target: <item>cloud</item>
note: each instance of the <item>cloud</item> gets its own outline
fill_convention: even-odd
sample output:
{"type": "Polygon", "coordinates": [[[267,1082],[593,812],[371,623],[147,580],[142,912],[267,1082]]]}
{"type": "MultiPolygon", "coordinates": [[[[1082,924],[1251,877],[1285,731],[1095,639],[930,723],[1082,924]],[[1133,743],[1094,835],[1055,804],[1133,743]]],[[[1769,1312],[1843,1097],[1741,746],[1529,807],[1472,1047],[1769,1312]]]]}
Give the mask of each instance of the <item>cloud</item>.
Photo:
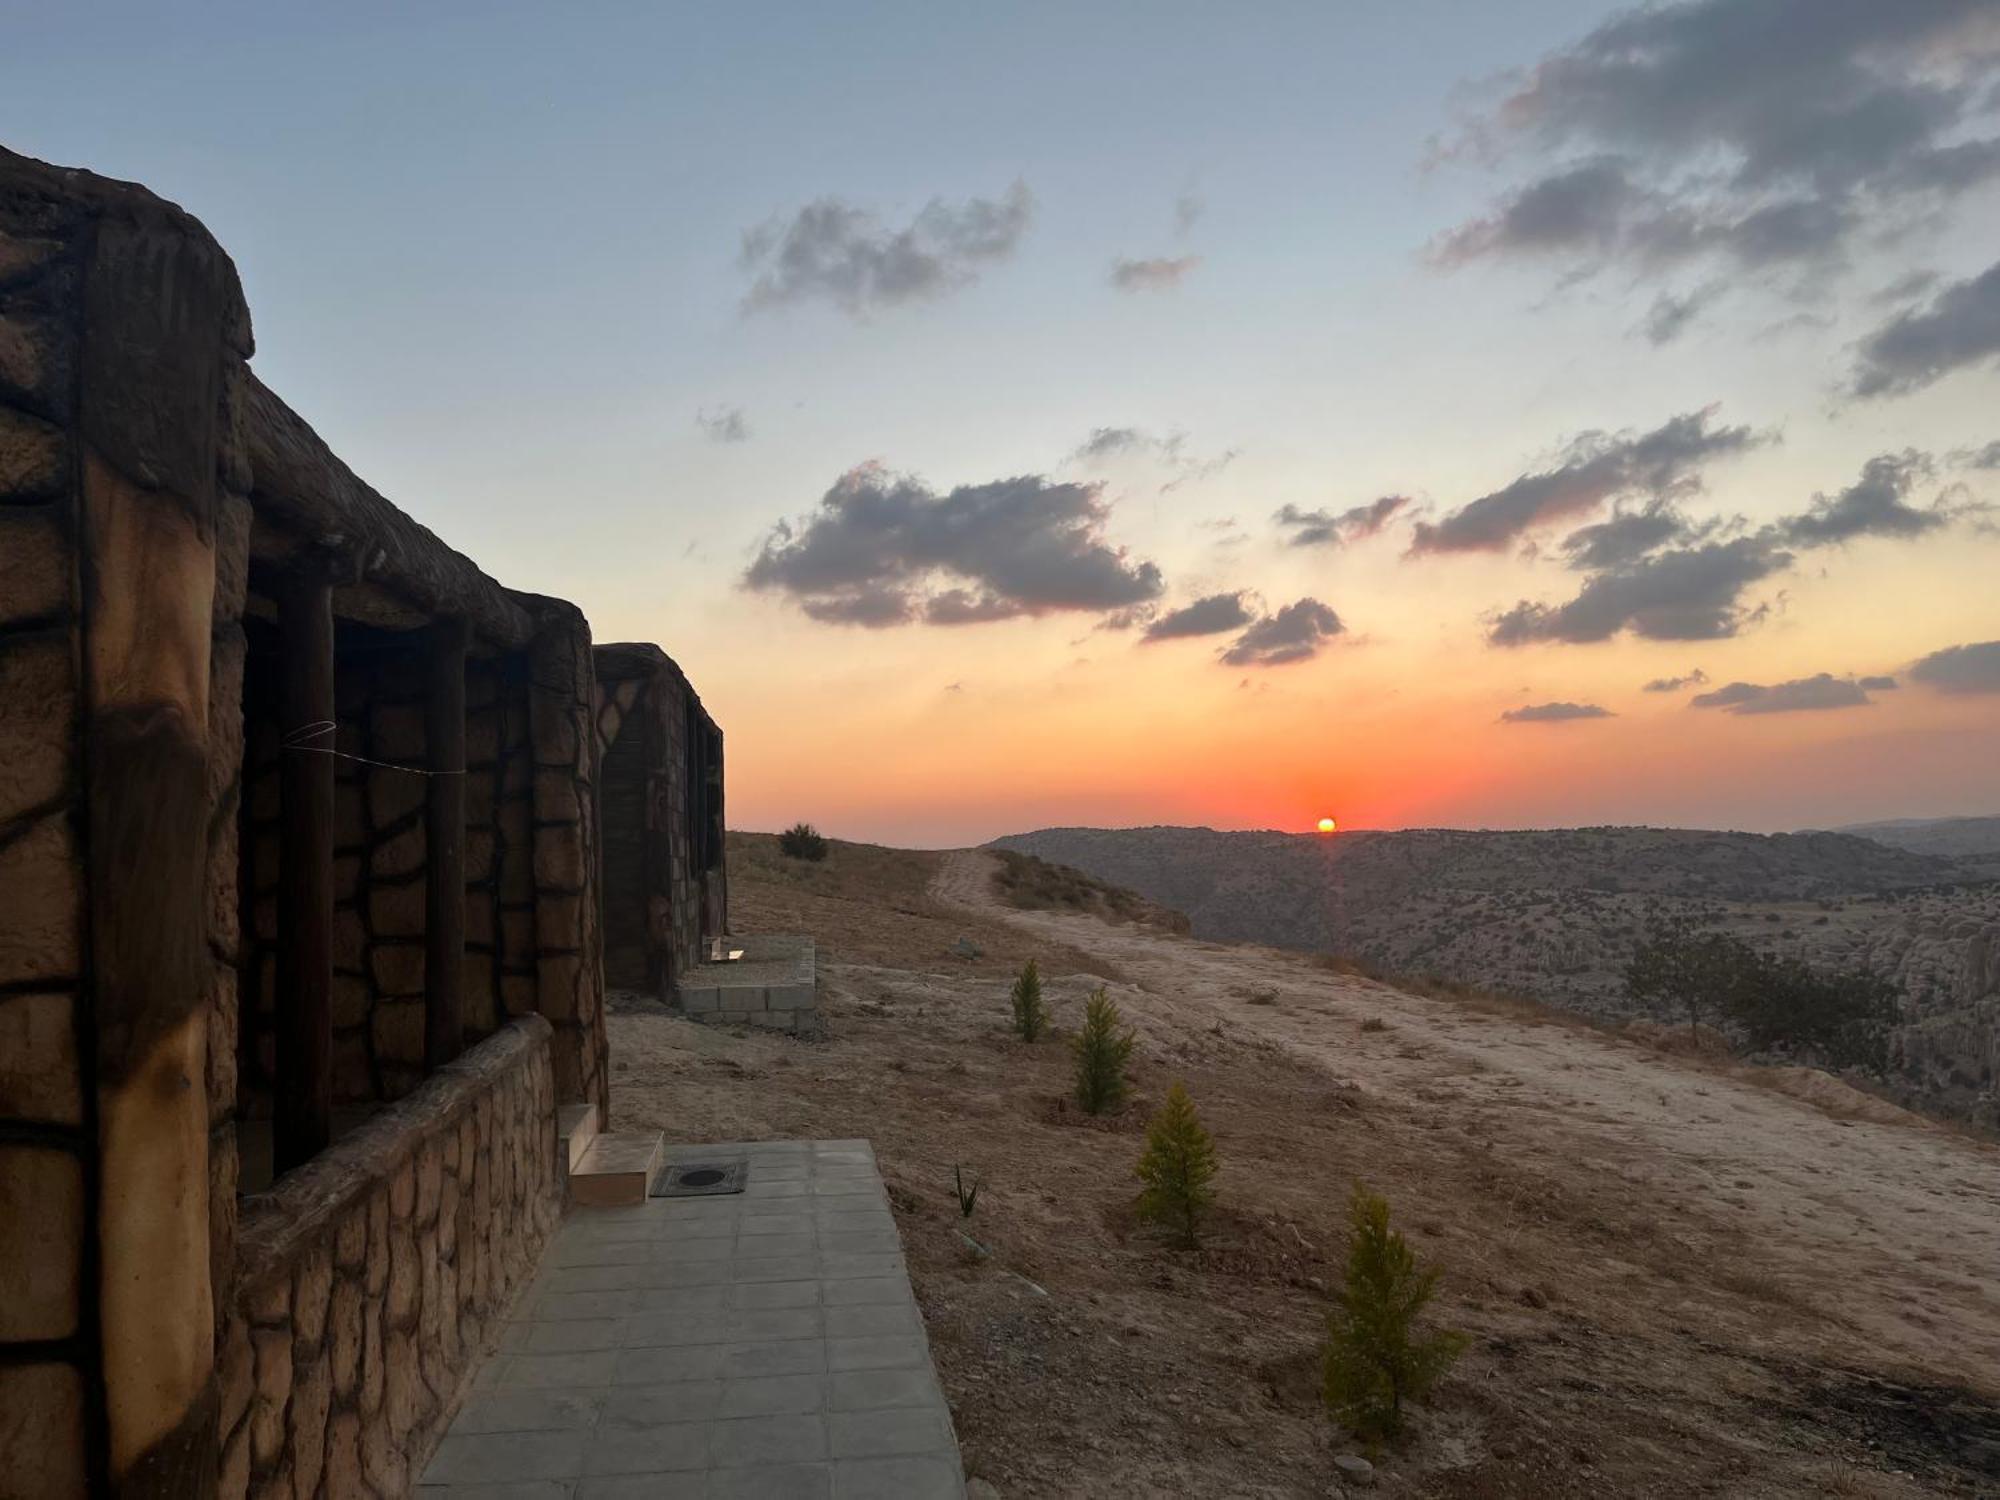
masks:
{"type": "Polygon", "coordinates": [[[828,196],[809,203],[787,221],[780,216],[743,234],[739,262],[756,275],[742,305],[747,312],[814,300],[828,301],[856,317],[910,302],[933,298],[973,283],[982,267],[1012,256],[1033,220],[1035,204],[1026,184],[1017,180],[999,199],[974,198],[957,205],[935,198],[901,229],[884,225],[873,213],[828,196]]]}
{"type": "Polygon", "coordinates": [[[1689,686],[1705,685],[1709,680],[1708,674],[1699,667],[1684,675],[1650,680],[1642,686],[1642,691],[1656,693],[1674,692],[1689,686]]]}
{"type": "Polygon", "coordinates": [[[1907,675],[1945,694],[2000,693],[2000,640],[1949,647],[1929,654],[1914,664],[1907,675]]]}
{"type": "Polygon", "coordinates": [[[1976,449],[1957,450],[1952,453],[1951,462],[1958,468],[1972,470],[2000,470],[2000,439],[1976,449]]]}
{"type": "Polygon", "coordinates": [[[748,440],[751,434],[743,412],[739,407],[723,406],[710,413],[706,408],[697,411],[695,420],[697,426],[709,440],[724,443],[740,443],[748,440]]]}
{"type": "Polygon", "coordinates": [[[1119,290],[1129,292],[1161,291],[1174,289],[1203,262],[1200,255],[1187,256],[1134,259],[1120,257],[1114,260],[1109,275],[1110,283],[1119,290]]]}
{"type": "Polygon", "coordinates": [[[1756,715],[1773,713],[1829,710],[1866,706],[1871,702],[1865,689],[1866,681],[1838,678],[1823,672],[1814,676],[1770,685],[1735,682],[1714,691],[1694,696],[1690,705],[1697,708],[1714,708],[1737,715],[1756,715]]]}
{"type": "Polygon", "coordinates": [[[1207,207],[1205,197],[1197,191],[1191,189],[1177,196],[1174,208],[1174,227],[1177,234],[1186,235],[1204,215],[1207,207]]]}
{"type": "Polygon", "coordinates": [[[1346,627],[1332,608],[1312,597],[1304,597],[1251,624],[1219,658],[1225,666],[1278,666],[1312,659],[1328,643],[1345,632],[1346,627]]]}
{"type": "Polygon", "coordinates": [[[1900,687],[1897,679],[1892,676],[1882,675],[1878,676],[1863,676],[1856,679],[1858,686],[1866,691],[1883,691],[1896,690],[1900,687]]]}
{"type": "Polygon", "coordinates": [[[1719,258],[1750,268],[1837,263],[1862,237],[1902,229],[2000,172],[2000,139],[1979,132],[1993,109],[1989,74],[2000,57],[2000,22],[1989,0],[1843,0],[1691,0],[1624,8],[1511,80],[1495,107],[1470,121],[1444,156],[1533,162],[1528,179],[1506,192],[1489,213],[1444,234],[1433,248],[1446,265],[1491,256],[1547,256],[1589,272],[1617,260],[1651,272],[1699,258],[1719,258]]]}
{"type": "Polygon", "coordinates": [[[1794,558],[1769,537],[1760,535],[1659,552],[1632,564],[1592,576],[1573,599],[1556,606],[1523,601],[1494,620],[1487,639],[1496,646],[1515,646],[1539,642],[1599,643],[1626,629],[1643,638],[1658,640],[1718,639],[1735,635],[1756,615],[1742,606],[1741,597],[1751,585],[1788,567],[1794,558]]]}
{"type": "Polygon", "coordinates": [[[1880,455],[1865,462],[1860,480],[1832,496],[1816,493],[1805,512],[1779,521],[1778,529],[1785,542],[1804,548],[1843,543],[1864,536],[1912,537],[1947,524],[1957,512],[1940,504],[1924,511],[1908,505],[1904,498],[1918,481],[1934,472],[1929,456],[1912,449],[1902,453],[1880,455]]]}
{"type": "Polygon", "coordinates": [[[1188,452],[1186,435],[1176,432],[1161,436],[1136,427],[1098,427],[1071,454],[1069,459],[1098,468],[1127,457],[1153,459],[1173,470],[1175,476],[1160,487],[1162,494],[1214,476],[1229,466],[1239,454],[1232,448],[1209,458],[1188,452]]]}
{"type": "Polygon", "coordinates": [[[1614,717],[1610,711],[1598,705],[1556,701],[1507,710],[1500,715],[1501,721],[1511,723],[1549,723],[1614,717]]]}
{"type": "Polygon", "coordinates": [[[1573,439],[1554,468],[1520,476],[1502,489],[1474,500],[1437,523],[1418,523],[1411,553],[1502,550],[1531,529],[1586,513],[1607,501],[1628,497],[1662,501],[1701,490],[1701,470],[1711,461],[1750,450],[1769,440],[1745,426],[1712,427],[1712,407],[1674,417],[1653,431],[1639,435],[1587,432],[1573,439]]]}
{"type": "Polygon", "coordinates": [[[1717,298],[1722,289],[1720,285],[1712,283],[1683,295],[1662,292],[1652,304],[1639,330],[1653,346],[1660,347],[1675,340],[1691,327],[1701,312],[1717,298]]]}
{"type": "Polygon", "coordinates": [[[1197,637],[1235,630],[1252,623],[1253,617],[1245,604],[1242,590],[1206,596],[1160,617],[1145,630],[1141,641],[1148,642],[1197,637]]]}
{"type": "Polygon", "coordinates": [[[1670,541],[1692,539],[1696,530],[1684,516],[1670,505],[1657,502],[1637,511],[1621,511],[1604,521],[1578,529],[1564,538],[1560,544],[1571,569],[1599,571],[1630,564],[1670,541]]]}
{"type": "Polygon", "coordinates": [[[1286,544],[1292,546],[1331,546],[1354,543],[1376,535],[1399,513],[1412,504],[1411,497],[1403,495],[1388,495],[1338,513],[1322,508],[1307,511],[1289,503],[1273,514],[1273,520],[1280,527],[1292,530],[1286,544]]]}
{"type": "Polygon", "coordinates": [[[910,621],[952,626],[1063,611],[1109,614],[1158,598],[1164,583],[1154,563],[1134,561],[1103,538],[1108,511],[1095,484],[1064,483],[1031,474],[955,488],[940,496],[918,480],[871,463],[850,470],[829,489],[816,510],[796,523],[781,522],[766,536],[742,580],[746,588],[788,595],[811,619],[881,628],[910,621]]]}
{"type": "Polygon", "coordinates": [[[2000,262],[1976,277],[1944,287],[1924,308],[1908,310],[1890,319],[1861,342],[1849,389],[1857,396],[1867,398],[1907,394],[1929,385],[1957,370],[1987,362],[2000,362],[2000,262]]]}

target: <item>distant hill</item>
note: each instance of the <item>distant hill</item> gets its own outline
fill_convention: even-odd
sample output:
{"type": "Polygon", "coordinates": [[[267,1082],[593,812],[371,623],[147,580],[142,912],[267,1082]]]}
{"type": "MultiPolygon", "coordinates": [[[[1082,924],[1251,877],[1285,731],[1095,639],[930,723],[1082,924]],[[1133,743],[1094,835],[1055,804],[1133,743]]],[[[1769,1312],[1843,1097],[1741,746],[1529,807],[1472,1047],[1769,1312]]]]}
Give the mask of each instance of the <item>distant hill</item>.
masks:
{"type": "Polygon", "coordinates": [[[1655,917],[1687,916],[1733,932],[1760,948],[1835,967],[1869,967],[1899,980],[1908,999],[1903,1065],[1915,1094],[1970,1103],[2000,1087],[2000,870],[1984,856],[1907,848],[1876,833],[1841,831],[1773,834],[1624,827],[1494,832],[1437,829],[1321,835],[1153,827],[1128,829],[1052,828],[998,839],[993,846],[1068,865],[1187,915],[1195,936],[1344,954],[1391,975],[1434,975],[1617,1019],[1631,1014],[1622,975],[1632,949],[1655,917]]]}
{"type": "Polygon", "coordinates": [[[1895,820],[1844,826],[1836,830],[1916,853],[1968,861],[1981,867],[1988,874],[2000,877],[2000,815],[1930,819],[1895,820]]]}

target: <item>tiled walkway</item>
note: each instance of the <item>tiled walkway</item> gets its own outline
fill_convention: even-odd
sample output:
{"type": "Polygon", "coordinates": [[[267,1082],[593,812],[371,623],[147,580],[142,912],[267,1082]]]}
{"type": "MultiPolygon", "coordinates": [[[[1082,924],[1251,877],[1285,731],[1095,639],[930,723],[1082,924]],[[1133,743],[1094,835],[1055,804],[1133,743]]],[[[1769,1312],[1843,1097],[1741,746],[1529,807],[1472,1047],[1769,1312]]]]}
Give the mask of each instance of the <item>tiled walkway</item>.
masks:
{"type": "Polygon", "coordinates": [[[748,1157],[748,1182],[742,1195],[649,1200],[641,1207],[573,1210],[553,1241],[537,1277],[428,1468],[418,1494],[433,1500],[669,1500],[738,1497],[925,1500],[964,1495],[955,1440],[871,1149],[859,1140],[762,1143],[675,1149],[672,1160],[748,1157]]]}

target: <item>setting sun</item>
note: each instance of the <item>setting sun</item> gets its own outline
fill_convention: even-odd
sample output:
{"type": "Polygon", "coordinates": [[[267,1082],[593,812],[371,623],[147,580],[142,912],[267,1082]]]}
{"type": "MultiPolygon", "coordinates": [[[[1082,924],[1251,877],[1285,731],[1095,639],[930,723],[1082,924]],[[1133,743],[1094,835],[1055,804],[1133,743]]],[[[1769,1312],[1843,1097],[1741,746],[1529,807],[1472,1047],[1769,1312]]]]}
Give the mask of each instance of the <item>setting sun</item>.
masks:
{"type": "Polygon", "coordinates": [[[1337,828],[1337,822],[1332,816],[1319,818],[1317,825],[1318,832],[1325,834],[1330,834],[1335,832],[1337,828]]]}

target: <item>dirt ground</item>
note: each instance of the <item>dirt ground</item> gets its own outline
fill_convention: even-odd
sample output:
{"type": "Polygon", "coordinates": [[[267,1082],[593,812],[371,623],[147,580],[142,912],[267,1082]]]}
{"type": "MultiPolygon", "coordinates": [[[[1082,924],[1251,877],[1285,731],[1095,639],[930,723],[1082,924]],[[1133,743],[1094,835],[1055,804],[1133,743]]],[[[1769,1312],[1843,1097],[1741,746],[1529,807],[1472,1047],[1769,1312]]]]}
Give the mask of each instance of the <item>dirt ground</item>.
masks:
{"type": "Polygon", "coordinates": [[[1528,1007],[1412,995],[1290,954],[1000,904],[986,853],[920,854],[840,844],[819,867],[781,860],[768,838],[731,836],[732,924],[740,931],[808,931],[819,941],[826,1037],[812,1041],[692,1025],[635,998],[618,1003],[611,1027],[616,1123],[659,1127],[678,1140],[810,1135],[870,1137],[888,1180],[969,1471],[1010,1496],[1326,1496],[1344,1494],[1333,1457],[1356,1449],[1319,1411],[1316,1351],[1353,1180],[1385,1193],[1417,1251],[1446,1267],[1436,1315],[1473,1336],[1470,1350],[1400,1446],[1379,1455],[1374,1494],[1468,1497],[2000,1495],[2000,1150],[1897,1113],[1821,1075],[1777,1076],[1663,1050],[1528,1007]],[[1222,1153],[1221,1207],[1200,1251],[1171,1249],[1132,1216],[1133,1170],[1149,1110],[1176,1077],[1185,1080],[1222,1153]],[[1069,1055],[1061,1037],[1026,1046],[1007,1033],[1007,983],[1027,957],[1038,958],[1060,1031],[1103,982],[1137,1032],[1134,1102],[1116,1121],[1089,1121],[1068,1105],[1069,1055]],[[982,1181],[974,1218],[959,1219],[953,1166],[982,1181]]]}

